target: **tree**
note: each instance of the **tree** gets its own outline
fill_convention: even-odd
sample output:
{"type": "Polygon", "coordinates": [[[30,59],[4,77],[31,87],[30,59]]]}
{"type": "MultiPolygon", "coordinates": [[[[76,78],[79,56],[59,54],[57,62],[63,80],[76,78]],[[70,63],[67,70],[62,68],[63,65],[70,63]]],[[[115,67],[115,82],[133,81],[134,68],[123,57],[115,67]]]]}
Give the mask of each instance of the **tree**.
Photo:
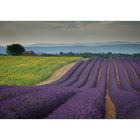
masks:
{"type": "Polygon", "coordinates": [[[6,52],[8,55],[12,55],[16,56],[17,55],[22,55],[23,53],[24,51],[25,53],[25,49],[22,45],[18,44],[13,44],[11,45],[7,45],[7,49],[6,52]]]}
{"type": "Polygon", "coordinates": [[[60,52],[60,55],[64,55],[64,53],[62,52],[60,52]]]}

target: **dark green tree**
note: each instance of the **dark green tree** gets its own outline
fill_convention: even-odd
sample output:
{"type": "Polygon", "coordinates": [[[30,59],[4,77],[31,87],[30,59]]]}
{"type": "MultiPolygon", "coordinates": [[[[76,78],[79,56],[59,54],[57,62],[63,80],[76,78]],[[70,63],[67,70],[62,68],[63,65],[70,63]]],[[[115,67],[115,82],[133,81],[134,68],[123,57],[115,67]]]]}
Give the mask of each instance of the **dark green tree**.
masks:
{"type": "Polygon", "coordinates": [[[60,52],[60,55],[64,55],[64,53],[62,52],[60,52]]]}
{"type": "Polygon", "coordinates": [[[25,49],[22,45],[18,44],[14,44],[10,45],[7,45],[6,53],[9,55],[14,55],[14,56],[18,55],[22,55],[23,53],[24,51],[25,53],[25,49]]]}

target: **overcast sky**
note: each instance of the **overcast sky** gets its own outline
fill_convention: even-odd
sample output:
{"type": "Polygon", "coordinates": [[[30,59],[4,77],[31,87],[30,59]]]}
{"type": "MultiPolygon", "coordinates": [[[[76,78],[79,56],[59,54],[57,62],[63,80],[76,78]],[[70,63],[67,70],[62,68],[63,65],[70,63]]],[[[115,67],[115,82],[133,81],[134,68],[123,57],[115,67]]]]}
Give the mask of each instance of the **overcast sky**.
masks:
{"type": "Polygon", "coordinates": [[[125,21],[126,22],[113,22],[109,21],[103,22],[99,22],[91,21],[93,22],[71,21],[64,22],[42,21],[0,21],[0,44],[3,45],[11,44],[16,43],[24,44],[45,43],[78,43],[89,42],[120,41],[129,41],[140,42],[140,22],[132,22],[134,21],[129,22],[125,21]]]}

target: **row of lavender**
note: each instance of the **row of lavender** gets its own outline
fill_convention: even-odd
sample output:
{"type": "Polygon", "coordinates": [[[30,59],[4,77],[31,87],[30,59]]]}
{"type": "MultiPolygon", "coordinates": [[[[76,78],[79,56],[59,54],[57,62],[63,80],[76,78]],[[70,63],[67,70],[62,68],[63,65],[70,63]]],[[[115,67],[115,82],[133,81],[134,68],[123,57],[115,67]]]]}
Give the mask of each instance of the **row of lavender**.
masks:
{"type": "MultiPolygon", "coordinates": [[[[137,72],[137,78],[136,75],[132,74],[132,69],[137,67],[138,69],[138,65],[134,62],[129,63],[129,65],[127,60],[118,60],[116,61],[117,65],[117,70],[115,70],[115,68],[114,61],[113,60],[109,61],[110,66],[109,79],[110,82],[109,87],[109,89],[111,98],[115,105],[117,110],[117,118],[140,118],[140,94],[139,87],[140,85],[139,77],[137,72]],[[117,75],[116,71],[118,70],[119,81],[118,82],[116,74],[117,75]],[[134,64],[135,64],[136,67],[132,67],[131,63],[134,64]],[[127,73],[127,77],[126,75],[127,73]],[[137,85],[138,83],[139,85],[137,85]]],[[[140,71],[140,67],[139,69],[138,73],[140,71]]]]}
{"type": "Polygon", "coordinates": [[[72,68],[60,79],[48,85],[38,86],[0,86],[0,118],[67,118],[105,118],[105,103],[107,76],[107,70],[109,66],[109,91],[111,98],[115,104],[117,110],[118,118],[140,118],[140,109],[139,105],[140,101],[139,88],[140,90],[139,77],[140,72],[139,63],[139,59],[135,62],[132,60],[112,60],[102,59],[98,60],[94,59],[90,59],[88,60],[79,62],[72,68]],[[118,70],[119,79],[119,83],[117,80],[116,75],[115,62],[118,70]],[[129,82],[126,76],[127,72],[130,80],[129,82]],[[123,71],[125,67],[126,71],[123,71]],[[134,71],[136,72],[134,76],[134,71]]]}
{"type": "Polygon", "coordinates": [[[76,75],[73,77],[72,75],[71,77],[67,82],[61,83],[64,87],[64,85],[69,87],[79,89],[79,93],[78,93],[72,97],[58,108],[50,114],[49,114],[47,118],[54,118],[52,119],[59,118],[86,118],[90,119],[95,118],[104,118],[105,116],[105,94],[106,82],[107,64],[107,60],[103,61],[102,64],[102,69],[100,74],[100,78],[98,78],[99,68],[101,61],[99,61],[95,64],[96,60],[92,60],[92,62],[88,62],[87,60],[86,67],[82,72],[78,72],[82,75],[79,77],[80,76],[75,77],[76,75]],[[93,69],[93,71],[91,74],[91,68],[92,70],[93,66],[98,69],[93,69]],[[75,83],[74,81],[77,79],[77,80],[75,83]],[[71,82],[72,80],[73,82],[73,83],[71,82]]]}

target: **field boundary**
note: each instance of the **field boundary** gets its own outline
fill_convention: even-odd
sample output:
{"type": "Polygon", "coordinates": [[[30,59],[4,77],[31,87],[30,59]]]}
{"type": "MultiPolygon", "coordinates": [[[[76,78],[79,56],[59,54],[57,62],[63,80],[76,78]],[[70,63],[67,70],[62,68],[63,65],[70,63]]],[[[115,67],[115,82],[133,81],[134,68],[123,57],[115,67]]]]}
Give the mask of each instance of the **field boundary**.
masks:
{"type": "Polygon", "coordinates": [[[59,79],[71,68],[79,61],[74,62],[69,64],[67,64],[65,65],[55,71],[50,77],[45,80],[44,80],[37,84],[35,85],[44,85],[49,84],[59,79]]]}

